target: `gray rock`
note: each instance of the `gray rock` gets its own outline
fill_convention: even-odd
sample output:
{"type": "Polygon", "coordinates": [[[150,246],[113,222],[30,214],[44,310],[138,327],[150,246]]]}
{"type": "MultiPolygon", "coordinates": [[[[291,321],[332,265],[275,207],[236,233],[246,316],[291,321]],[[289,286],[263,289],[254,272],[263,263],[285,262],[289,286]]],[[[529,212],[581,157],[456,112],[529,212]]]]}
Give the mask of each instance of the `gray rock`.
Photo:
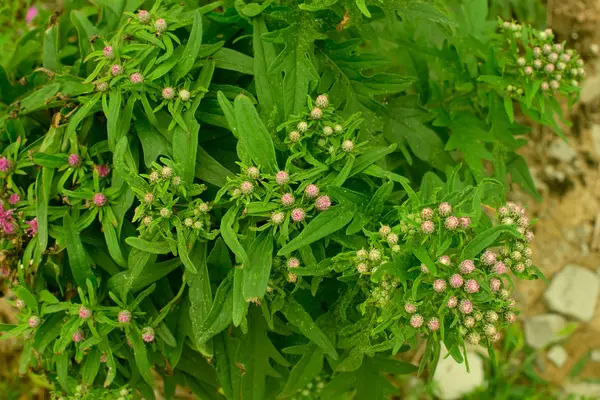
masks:
{"type": "Polygon", "coordinates": [[[443,346],[440,356],[439,362],[433,378],[437,387],[437,396],[443,400],[452,400],[459,399],[481,386],[485,384],[485,376],[483,362],[481,358],[474,352],[468,351],[467,355],[469,363],[470,372],[466,371],[465,363],[459,364],[451,357],[445,358],[447,351],[443,346]]]}
{"type": "Polygon", "coordinates": [[[591,321],[594,315],[599,288],[599,281],[595,273],[583,267],[575,265],[567,265],[553,278],[549,288],[544,292],[544,298],[549,309],[556,312],[575,318],[582,321],[591,321]]]}
{"type": "Polygon", "coordinates": [[[570,162],[576,157],[577,153],[570,145],[563,140],[557,137],[551,144],[548,149],[548,154],[550,157],[560,161],[566,162],[570,162]]]}
{"type": "Polygon", "coordinates": [[[599,98],[600,96],[600,76],[593,76],[584,80],[582,87],[582,91],[580,99],[584,103],[590,103],[599,98]]]}
{"type": "Polygon", "coordinates": [[[556,345],[551,348],[550,349],[547,354],[548,359],[558,367],[562,367],[566,361],[568,357],[568,354],[566,350],[561,346],[556,345]]]}
{"type": "Polygon", "coordinates": [[[590,359],[594,362],[600,362],[600,350],[594,350],[591,352],[591,356],[590,359]]]}
{"type": "Polygon", "coordinates": [[[596,124],[591,127],[591,134],[596,154],[600,156],[600,124],[596,124]]]}
{"type": "Polygon", "coordinates": [[[528,345],[535,349],[540,349],[545,347],[564,338],[559,333],[567,326],[567,322],[565,318],[557,314],[540,314],[532,317],[526,320],[524,328],[526,341],[528,345]]]}
{"type": "Polygon", "coordinates": [[[571,382],[564,385],[564,391],[569,394],[581,396],[586,396],[586,398],[593,398],[595,399],[600,398],[600,384],[596,383],[586,382],[571,382]]]}

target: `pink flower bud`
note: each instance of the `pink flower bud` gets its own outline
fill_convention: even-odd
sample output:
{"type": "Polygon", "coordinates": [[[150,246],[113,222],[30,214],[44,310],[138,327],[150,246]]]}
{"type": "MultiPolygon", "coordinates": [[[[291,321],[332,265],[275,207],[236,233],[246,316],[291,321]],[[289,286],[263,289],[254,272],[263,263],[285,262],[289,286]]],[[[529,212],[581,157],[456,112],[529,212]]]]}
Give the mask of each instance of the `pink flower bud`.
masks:
{"type": "Polygon", "coordinates": [[[289,133],[288,137],[291,142],[295,143],[299,141],[300,139],[300,133],[297,131],[293,131],[289,133]]]}
{"type": "Polygon", "coordinates": [[[445,255],[444,255],[440,257],[439,260],[440,263],[446,266],[450,265],[451,261],[449,257],[445,255]]]}
{"type": "Polygon", "coordinates": [[[285,216],[283,212],[274,212],[271,217],[271,222],[276,225],[283,223],[285,216]]]}
{"type": "Polygon", "coordinates": [[[447,302],[447,307],[451,309],[455,308],[457,306],[458,302],[458,301],[457,297],[453,296],[454,297],[450,297],[447,302]]]}
{"type": "Polygon", "coordinates": [[[15,303],[15,307],[21,310],[22,308],[23,310],[26,306],[25,302],[23,300],[19,299],[17,299],[15,303]]]}
{"type": "Polygon", "coordinates": [[[95,193],[93,197],[93,202],[97,207],[101,207],[107,204],[108,200],[106,196],[102,193],[95,193]]]}
{"type": "Polygon", "coordinates": [[[543,65],[542,61],[538,59],[539,60],[534,60],[533,65],[535,69],[541,69],[543,65]]]}
{"type": "Polygon", "coordinates": [[[563,51],[563,46],[561,44],[557,43],[553,45],[554,51],[559,52],[559,53],[563,51]]]}
{"type": "Polygon", "coordinates": [[[543,50],[544,54],[550,54],[552,51],[552,46],[550,44],[547,44],[543,45],[543,50]]]}
{"type": "Polygon", "coordinates": [[[470,314],[473,310],[473,306],[471,302],[471,301],[464,299],[460,301],[459,305],[459,309],[461,313],[466,314],[470,314]]]}
{"type": "Polygon", "coordinates": [[[475,321],[476,322],[474,318],[470,316],[469,316],[465,318],[463,323],[465,327],[470,328],[471,328],[475,325],[475,321]]]}
{"type": "Polygon", "coordinates": [[[146,327],[142,329],[141,334],[143,341],[147,343],[154,341],[155,335],[154,329],[150,327],[146,327]]]}
{"type": "Polygon", "coordinates": [[[92,311],[87,308],[83,306],[79,308],[78,314],[81,319],[89,319],[92,315],[92,311]]]}
{"type": "Polygon", "coordinates": [[[438,319],[434,317],[432,318],[430,318],[427,324],[428,328],[432,331],[436,331],[439,330],[440,326],[440,323],[438,319]]]}
{"type": "Polygon", "coordinates": [[[354,143],[350,140],[344,140],[342,144],[342,149],[343,151],[348,153],[353,151],[354,147],[354,143]]]}
{"type": "Polygon", "coordinates": [[[112,76],[116,76],[115,77],[122,74],[123,72],[123,68],[122,66],[117,64],[113,64],[111,67],[111,72],[112,76]]]}
{"type": "Polygon", "coordinates": [[[433,210],[430,208],[425,208],[421,211],[421,215],[422,219],[426,220],[430,220],[433,216],[433,210]]]}
{"type": "Polygon", "coordinates": [[[516,302],[514,298],[513,300],[512,298],[507,300],[507,307],[510,309],[514,308],[516,306],[516,302]]]}
{"type": "Polygon", "coordinates": [[[305,194],[309,199],[315,198],[319,195],[320,191],[317,185],[313,184],[309,184],[305,189],[305,194]]]}
{"type": "Polygon", "coordinates": [[[534,235],[532,231],[528,231],[525,233],[525,237],[528,242],[530,242],[534,239],[534,235]]]}
{"type": "Polygon", "coordinates": [[[300,222],[304,220],[305,218],[305,211],[301,208],[294,208],[291,213],[291,217],[294,222],[300,222]]]}
{"type": "Polygon", "coordinates": [[[486,336],[491,337],[495,335],[497,331],[494,325],[490,324],[486,324],[483,329],[486,336]]]}
{"type": "Polygon", "coordinates": [[[253,166],[251,167],[250,167],[246,170],[246,174],[249,178],[254,179],[258,179],[260,176],[260,172],[258,168],[253,166]]]}
{"type": "Polygon", "coordinates": [[[416,306],[411,303],[406,303],[404,307],[404,309],[407,313],[412,314],[414,314],[417,310],[416,306]]]}
{"type": "Polygon", "coordinates": [[[517,65],[522,67],[523,66],[527,63],[526,62],[525,58],[521,57],[517,59],[517,65]]]}
{"type": "Polygon", "coordinates": [[[171,87],[167,87],[162,90],[162,97],[167,100],[170,100],[174,98],[175,94],[175,90],[171,87]]]}
{"type": "Polygon", "coordinates": [[[504,318],[507,322],[512,324],[513,323],[516,321],[516,316],[514,312],[507,312],[506,314],[505,312],[504,318]]]}
{"type": "Polygon", "coordinates": [[[421,327],[424,321],[423,317],[422,316],[418,314],[414,314],[410,319],[410,325],[414,328],[416,329],[421,327]]]}
{"type": "Polygon", "coordinates": [[[539,57],[541,55],[541,51],[542,52],[540,47],[536,47],[533,49],[533,53],[534,57],[539,57]]]}
{"type": "Polygon", "coordinates": [[[466,216],[459,218],[459,221],[461,228],[465,229],[469,227],[471,225],[471,221],[470,217],[466,216]]]}
{"type": "Polygon", "coordinates": [[[522,263],[517,263],[512,265],[512,268],[515,273],[523,273],[525,270],[525,265],[522,263]]]}
{"type": "Polygon", "coordinates": [[[26,23],[29,24],[33,21],[38,14],[38,10],[37,7],[31,6],[33,7],[29,7],[26,14],[26,23]]]}
{"type": "Polygon", "coordinates": [[[137,15],[139,23],[145,24],[149,23],[151,19],[151,16],[149,12],[145,10],[139,10],[137,15]]]}
{"type": "Polygon", "coordinates": [[[105,164],[95,165],[96,171],[97,171],[100,178],[104,178],[104,177],[108,176],[111,170],[109,166],[105,164]]]}
{"type": "Polygon", "coordinates": [[[119,312],[117,318],[119,323],[129,323],[131,320],[131,312],[127,310],[123,310],[119,312]]]}
{"type": "Polygon", "coordinates": [[[297,275],[291,272],[288,272],[287,277],[287,281],[290,283],[296,283],[297,281],[297,275]]]}
{"type": "Polygon", "coordinates": [[[387,235],[386,240],[388,244],[393,245],[397,244],[399,239],[398,235],[395,233],[389,233],[391,234],[387,235]]]}
{"type": "Polygon", "coordinates": [[[328,107],[329,103],[327,95],[323,94],[317,97],[315,102],[316,106],[323,109],[328,107]]]}
{"type": "Polygon", "coordinates": [[[497,278],[492,278],[490,281],[490,287],[491,291],[496,292],[498,292],[501,288],[501,280],[497,278]]]}
{"type": "Polygon", "coordinates": [[[454,288],[460,288],[463,284],[463,280],[462,276],[458,274],[455,274],[450,277],[450,285],[454,288]]]}
{"type": "Polygon", "coordinates": [[[161,18],[155,21],[154,26],[155,30],[157,33],[161,33],[167,30],[167,24],[165,20],[161,18]]]}
{"type": "Polygon", "coordinates": [[[12,205],[14,205],[18,203],[21,199],[20,195],[17,193],[13,193],[9,198],[9,203],[12,205]]]}
{"type": "Polygon", "coordinates": [[[377,249],[372,249],[369,251],[368,258],[372,261],[380,261],[381,259],[381,252],[377,249]]]}
{"type": "Polygon", "coordinates": [[[72,336],[72,341],[76,343],[80,342],[84,340],[84,335],[82,331],[78,329],[72,336]]]}
{"type": "Polygon", "coordinates": [[[506,268],[505,264],[501,261],[497,261],[499,262],[496,262],[493,268],[493,272],[500,275],[506,273],[506,268]]]}
{"type": "Polygon", "coordinates": [[[467,293],[473,294],[478,292],[479,290],[479,285],[477,281],[473,279],[470,279],[466,281],[464,286],[467,293]]]}
{"type": "Polygon", "coordinates": [[[75,168],[80,166],[81,162],[81,157],[77,154],[70,154],[68,157],[68,165],[75,168]]]}
{"type": "Polygon", "coordinates": [[[452,210],[452,208],[450,204],[446,202],[443,202],[439,205],[438,210],[438,214],[439,212],[440,216],[445,217],[449,216],[452,210]]]}
{"type": "Polygon", "coordinates": [[[104,55],[107,59],[111,59],[114,58],[114,51],[112,46],[105,46],[103,50],[104,55]]]}
{"type": "Polygon", "coordinates": [[[289,207],[293,205],[295,201],[295,200],[294,196],[290,193],[284,193],[281,198],[281,202],[285,207],[289,207]]]}
{"type": "Polygon", "coordinates": [[[435,292],[440,293],[444,292],[446,288],[446,282],[442,279],[436,279],[433,283],[433,288],[435,292]]]}
{"type": "Polygon", "coordinates": [[[558,59],[558,54],[554,53],[552,53],[548,55],[548,59],[551,63],[555,63],[558,59]]]}
{"type": "Polygon", "coordinates": [[[446,229],[450,230],[454,230],[458,227],[459,223],[459,222],[458,218],[454,216],[449,216],[445,221],[444,225],[446,229]]]}
{"type": "Polygon", "coordinates": [[[423,233],[428,234],[429,234],[433,233],[435,229],[434,224],[432,221],[424,221],[421,225],[421,229],[423,233]]]}
{"type": "Polygon", "coordinates": [[[496,261],[496,254],[489,250],[486,250],[484,254],[482,255],[481,259],[482,263],[488,266],[494,265],[496,261]]]}
{"type": "Polygon", "coordinates": [[[41,321],[39,317],[37,316],[32,316],[28,319],[28,323],[29,327],[33,328],[37,328],[40,325],[41,321]]]}
{"type": "Polygon", "coordinates": [[[285,171],[278,171],[275,176],[275,180],[278,185],[283,185],[289,182],[289,174],[285,171]]]}
{"type": "Polygon", "coordinates": [[[310,113],[310,118],[314,120],[318,120],[322,118],[323,114],[322,110],[320,108],[316,107],[312,109],[310,113]]]}
{"type": "Polygon", "coordinates": [[[100,359],[100,363],[106,363],[107,361],[107,357],[106,353],[102,353],[100,359]]]}
{"type": "Polygon", "coordinates": [[[326,211],[331,205],[331,201],[329,197],[325,195],[323,196],[319,196],[315,201],[315,208],[319,211],[326,211]]]}
{"type": "Polygon", "coordinates": [[[547,73],[552,73],[555,69],[555,68],[554,64],[547,64],[544,69],[547,73]]]}
{"type": "Polygon", "coordinates": [[[240,190],[242,194],[247,195],[251,194],[252,193],[254,189],[254,185],[250,182],[249,181],[245,181],[240,184],[240,190]]]}
{"type": "Polygon", "coordinates": [[[11,165],[11,161],[8,158],[4,157],[0,157],[0,172],[6,172],[10,169],[11,165]]]}
{"type": "Polygon", "coordinates": [[[429,274],[430,272],[426,265],[425,264],[421,264],[420,269],[423,274],[429,274]]]}
{"type": "Polygon", "coordinates": [[[525,68],[524,66],[523,72],[524,70],[524,74],[528,76],[533,74],[533,68],[530,66],[526,66],[525,68]]]}
{"type": "Polygon", "coordinates": [[[542,91],[546,91],[549,90],[550,86],[548,82],[542,82],[540,86],[540,87],[542,91]]]}
{"type": "Polygon", "coordinates": [[[357,270],[360,274],[364,274],[368,272],[369,269],[367,264],[363,263],[359,263],[357,266],[357,270]]]}
{"type": "Polygon", "coordinates": [[[293,257],[287,260],[287,267],[290,268],[297,268],[300,266],[300,262],[297,257],[293,257]]]}
{"type": "Polygon", "coordinates": [[[298,131],[302,132],[306,132],[308,129],[308,123],[304,122],[306,121],[302,121],[298,123],[297,126],[298,131]]]}
{"type": "Polygon", "coordinates": [[[136,72],[130,75],[130,82],[133,84],[140,84],[144,82],[144,78],[142,74],[138,72],[136,72]]]}

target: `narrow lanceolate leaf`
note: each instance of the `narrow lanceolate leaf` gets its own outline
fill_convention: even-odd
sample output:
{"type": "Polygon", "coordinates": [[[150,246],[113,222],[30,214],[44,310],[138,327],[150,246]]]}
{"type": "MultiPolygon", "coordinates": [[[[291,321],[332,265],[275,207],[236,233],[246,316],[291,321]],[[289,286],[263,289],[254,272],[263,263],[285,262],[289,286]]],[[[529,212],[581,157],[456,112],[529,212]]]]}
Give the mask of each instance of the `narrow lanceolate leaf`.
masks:
{"type": "Polygon", "coordinates": [[[177,218],[175,221],[175,225],[177,233],[177,248],[179,256],[187,271],[194,274],[198,273],[194,264],[191,260],[188,252],[188,248],[186,236],[182,224],[177,218]]]}
{"type": "Polygon", "coordinates": [[[118,142],[113,156],[115,168],[118,174],[127,182],[130,187],[146,192],[150,189],[149,188],[145,180],[137,174],[137,168],[134,161],[128,141],[127,137],[123,136],[118,142]]]}
{"type": "Polygon", "coordinates": [[[413,250],[413,254],[416,256],[419,261],[426,265],[429,270],[434,277],[437,273],[437,269],[435,264],[429,255],[426,248],[424,247],[420,247],[413,250]]]}
{"type": "Polygon", "coordinates": [[[223,239],[232,252],[235,254],[238,261],[245,265],[249,264],[248,256],[245,250],[240,243],[237,237],[237,233],[233,229],[233,224],[237,216],[238,208],[230,208],[227,212],[223,217],[221,221],[220,229],[221,235],[223,239]]]}
{"type": "Polygon", "coordinates": [[[494,243],[502,233],[508,233],[518,238],[521,236],[514,227],[506,225],[499,225],[488,229],[478,235],[465,246],[462,252],[461,259],[469,259],[474,257],[494,243]]]}
{"type": "Polygon", "coordinates": [[[292,369],[284,390],[280,393],[279,397],[284,397],[291,396],[310,382],[322,371],[324,355],[321,349],[317,348],[315,345],[311,345],[298,362],[292,369]]]}
{"type": "Polygon", "coordinates": [[[171,245],[166,240],[148,241],[140,238],[134,237],[129,237],[125,239],[126,243],[132,247],[152,254],[167,254],[171,253],[171,245]]]}
{"type": "MultiPolygon", "coordinates": [[[[208,318],[212,303],[212,297],[210,279],[207,264],[207,242],[202,242],[195,246],[190,256],[191,260],[196,266],[198,273],[189,276],[188,280],[190,304],[190,316],[195,334],[201,327],[203,322],[208,318]]],[[[199,346],[202,342],[197,342],[196,345],[199,346]]]]}
{"type": "MultiPolygon", "coordinates": [[[[208,315],[199,315],[193,312],[194,308],[190,307],[190,318],[192,323],[194,334],[194,339],[198,345],[204,343],[223,330],[231,323],[232,319],[233,292],[232,288],[233,284],[233,270],[221,283],[218,287],[208,315]]],[[[191,291],[190,296],[195,295],[201,295],[196,300],[198,305],[202,303],[201,308],[205,307],[206,303],[204,298],[205,294],[197,292],[202,289],[205,283],[199,284],[196,275],[191,282],[197,284],[201,287],[190,288],[191,291]]]]}
{"type": "Polygon", "coordinates": [[[262,16],[253,19],[253,38],[254,60],[254,68],[255,84],[258,97],[261,107],[261,111],[269,115],[276,107],[279,115],[283,114],[280,111],[282,105],[278,105],[282,98],[282,94],[281,90],[282,84],[282,79],[280,74],[268,74],[268,68],[276,57],[276,51],[274,45],[262,39],[261,35],[268,33],[266,24],[262,16]]]}
{"type": "Polygon", "coordinates": [[[55,24],[50,27],[46,30],[44,34],[43,51],[43,67],[51,71],[58,72],[59,66],[59,56],[58,52],[59,46],[59,25],[55,24]]]}
{"type": "Polygon", "coordinates": [[[175,68],[174,73],[177,81],[189,73],[193,66],[201,46],[202,42],[202,15],[197,11],[194,16],[194,20],[190,36],[186,45],[185,49],[179,62],[175,68]]]}
{"type": "Polygon", "coordinates": [[[350,208],[339,205],[333,207],[317,216],[314,220],[309,223],[299,235],[279,250],[278,255],[286,255],[327,236],[341,229],[345,226],[350,223],[354,216],[354,211],[350,208]]]}
{"type": "Polygon", "coordinates": [[[141,337],[141,333],[135,324],[132,324],[129,332],[128,337],[132,345],[135,361],[138,368],[140,374],[146,383],[152,386],[153,384],[153,379],[151,371],[151,368],[147,352],[146,347],[141,337]]]}
{"type": "Polygon", "coordinates": [[[182,168],[182,178],[185,183],[192,183],[195,174],[197,147],[198,149],[198,137],[200,126],[196,121],[195,118],[186,118],[185,120],[188,130],[186,130],[178,124],[173,134],[173,153],[175,160],[182,168]]]}
{"type": "Polygon", "coordinates": [[[105,238],[109,252],[112,258],[118,265],[122,267],[126,267],[126,262],[121,250],[120,242],[117,234],[116,229],[109,217],[108,218],[109,213],[104,213],[102,220],[102,226],[105,238]]]}
{"type": "Polygon", "coordinates": [[[240,137],[244,144],[251,159],[267,173],[275,173],[278,169],[276,159],[274,145],[271,136],[268,131],[251,101],[247,96],[239,95],[234,102],[235,118],[237,122],[239,131],[240,137]]]}
{"type": "Polygon", "coordinates": [[[273,242],[273,238],[269,229],[261,233],[252,244],[248,251],[249,263],[244,268],[243,296],[246,301],[255,298],[262,298],[266,292],[270,276],[272,264],[273,242]]]}
{"type": "Polygon", "coordinates": [[[79,125],[86,116],[88,116],[96,104],[100,100],[102,93],[96,93],[83,105],[71,116],[66,130],[66,136],[69,140],[73,141],[76,135],[76,131],[79,125]]]}
{"type": "Polygon", "coordinates": [[[64,229],[67,246],[67,252],[72,273],[78,286],[85,288],[86,286],[86,279],[89,279],[93,282],[97,281],[94,274],[93,274],[90,262],[83,246],[79,233],[71,216],[67,213],[64,217],[64,229]]]}
{"type": "Polygon", "coordinates": [[[38,223],[38,232],[37,234],[40,254],[45,251],[48,243],[48,209],[51,193],[52,182],[54,174],[54,169],[44,167],[38,174],[36,182],[36,215],[38,223]]]}
{"type": "Polygon", "coordinates": [[[312,342],[316,344],[321,350],[330,357],[336,360],[339,358],[333,345],[329,339],[314,322],[310,316],[298,302],[290,295],[285,298],[285,304],[281,311],[291,324],[298,328],[298,330],[312,342]]]}
{"type": "Polygon", "coordinates": [[[109,100],[109,112],[107,118],[107,132],[109,147],[111,151],[115,151],[115,147],[119,140],[118,133],[120,128],[119,123],[120,118],[122,110],[122,90],[118,87],[116,87],[111,90],[109,100]]]}

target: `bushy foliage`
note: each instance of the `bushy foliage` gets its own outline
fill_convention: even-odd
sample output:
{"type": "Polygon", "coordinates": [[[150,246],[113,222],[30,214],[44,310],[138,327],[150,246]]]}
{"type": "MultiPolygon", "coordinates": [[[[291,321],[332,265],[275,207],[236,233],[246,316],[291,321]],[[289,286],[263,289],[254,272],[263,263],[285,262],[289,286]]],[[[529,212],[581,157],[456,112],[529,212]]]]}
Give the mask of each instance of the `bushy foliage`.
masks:
{"type": "Polygon", "coordinates": [[[517,318],[511,275],[525,279],[544,277],[530,261],[534,226],[520,206],[505,201],[512,182],[537,195],[524,160],[514,152],[526,142],[527,127],[514,122],[517,111],[559,132],[560,98],[575,98],[583,75],[577,54],[551,42],[554,35],[510,22],[487,20],[487,1],[452,2],[444,10],[422,1],[215,2],[204,5],[166,1],[65,2],[64,12],[50,16],[48,26],[32,26],[0,71],[2,154],[0,160],[2,273],[17,295],[21,324],[2,327],[6,335],[26,338],[20,370],[41,369],[56,383],[57,397],[102,398],[152,397],[156,372],[163,377],[166,397],[173,396],[177,383],[206,399],[333,398],[380,399],[395,390],[384,374],[434,370],[443,343],[457,362],[463,362],[466,342],[487,346],[491,356],[504,328],[517,318]],[[419,336],[428,340],[420,366],[398,361],[393,357],[415,345],[419,336]],[[19,48],[42,49],[19,59],[19,48]]]}

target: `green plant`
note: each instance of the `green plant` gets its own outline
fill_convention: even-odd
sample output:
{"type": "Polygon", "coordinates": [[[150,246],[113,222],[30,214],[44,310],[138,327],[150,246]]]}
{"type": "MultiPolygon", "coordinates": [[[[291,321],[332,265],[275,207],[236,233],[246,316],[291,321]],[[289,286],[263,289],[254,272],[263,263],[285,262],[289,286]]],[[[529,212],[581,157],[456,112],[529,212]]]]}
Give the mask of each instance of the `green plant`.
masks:
{"type": "Polygon", "coordinates": [[[509,271],[524,280],[544,277],[530,259],[534,225],[518,205],[505,202],[507,175],[536,194],[524,160],[515,153],[527,128],[514,122],[514,103],[535,120],[556,127],[557,94],[576,95],[575,85],[563,85],[540,92],[541,79],[530,79],[517,70],[515,52],[537,32],[512,24],[523,40],[507,42],[494,21],[487,21],[486,2],[474,1],[442,10],[423,2],[314,1],[309,3],[220,1],[199,6],[172,1],[88,3],[67,0],[64,12],[30,34],[44,49],[1,73],[3,151],[0,160],[3,205],[1,215],[4,276],[14,285],[21,324],[2,327],[6,335],[26,338],[20,372],[33,368],[45,371],[56,384],[57,396],[97,396],[105,386],[104,396],[153,396],[154,371],[163,377],[166,397],[172,397],[177,384],[188,387],[201,398],[291,398],[310,395],[333,398],[383,398],[396,390],[384,376],[435,368],[442,339],[456,361],[462,363],[466,340],[486,346],[491,354],[503,328],[515,321],[509,271]],[[392,358],[415,343],[418,334],[429,338],[419,367],[392,358]]]}

